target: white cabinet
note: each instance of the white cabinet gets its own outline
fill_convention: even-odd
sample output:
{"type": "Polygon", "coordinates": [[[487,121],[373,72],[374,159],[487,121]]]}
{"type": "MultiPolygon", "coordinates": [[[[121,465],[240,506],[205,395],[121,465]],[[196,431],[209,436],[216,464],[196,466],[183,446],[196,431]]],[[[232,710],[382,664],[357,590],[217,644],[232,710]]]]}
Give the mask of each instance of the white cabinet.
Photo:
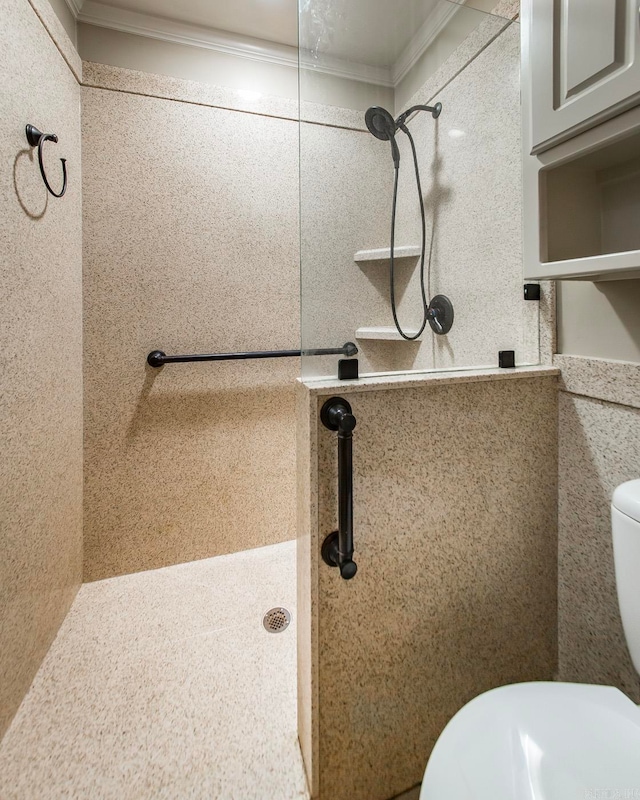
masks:
{"type": "Polygon", "coordinates": [[[522,0],[523,198],[524,222],[524,279],[562,279],[609,280],[640,276],[640,38],[639,0],[522,0]]]}
{"type": "Polygon", "coordinates": [[[524,92],[532,106],[529,136],[530,152],[539,153],[640,103],[640,35],[639,0],[522,0],[524,92]]]}

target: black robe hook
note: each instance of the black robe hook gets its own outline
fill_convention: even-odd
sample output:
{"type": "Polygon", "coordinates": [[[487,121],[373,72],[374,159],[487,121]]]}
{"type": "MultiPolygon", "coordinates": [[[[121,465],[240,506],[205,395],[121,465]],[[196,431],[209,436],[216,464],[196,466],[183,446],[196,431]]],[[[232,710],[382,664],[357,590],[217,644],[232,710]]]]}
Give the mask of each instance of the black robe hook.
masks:
{"type": "Polygon", "coordinates": [[[26,134],[28,142],[31,147],[38,147],[38,158],[41,175],[47,189],[53,197],[60,198],[65,194],[67,186],[67,178],[66,159],[61,159],[63,174],[63,185],[61,191],[57,194],[51,187],[46,176],[43,163],[42,150],[45,141],[59,142],[56,134],[44,134],[31,124],[27,124],[26,129],[26,134]]]}

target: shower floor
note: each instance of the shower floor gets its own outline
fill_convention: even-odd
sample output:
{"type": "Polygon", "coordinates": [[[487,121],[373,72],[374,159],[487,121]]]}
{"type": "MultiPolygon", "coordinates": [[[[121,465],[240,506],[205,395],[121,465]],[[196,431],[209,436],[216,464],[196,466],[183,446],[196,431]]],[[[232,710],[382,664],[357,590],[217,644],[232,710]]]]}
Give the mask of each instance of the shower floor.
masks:
{"type": "Polygon", "coordinates": [[[84,584],[0,747],[0,796],[4,800],[46,798],[148,799],[295,800],[308,798],[296,730],[296,682],[295,617],[287,630],[274,635],[263,630],[262,615],[271,607],[284,606],[295,614],[295,542],[84,584]]]}

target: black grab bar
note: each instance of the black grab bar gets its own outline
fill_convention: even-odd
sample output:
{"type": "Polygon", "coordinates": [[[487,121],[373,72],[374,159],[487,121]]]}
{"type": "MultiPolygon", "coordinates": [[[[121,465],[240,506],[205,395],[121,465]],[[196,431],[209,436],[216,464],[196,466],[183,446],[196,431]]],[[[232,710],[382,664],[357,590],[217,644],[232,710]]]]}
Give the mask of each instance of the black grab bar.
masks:
{"type": "Polygon", "coordinates": [[[353,578],[357,571],[357,566],[353,559],[354,548],[353,535],[353,481],[352,448],[353,431],[356,425],[356,420],[349,403],[340,397],[333,397],[325,402],[321,410],[321,420],[325,427],[338,433],[338,529],[327,536],[322,544],[321,555],[326,564],[333,567],[339,567],[341,577],[346,580],[353,578]]]}
{"type": "Polygon", "coordinates": [[[311,356],[343,355],[348,357],[355,356],[358,352],[357,346],[352,342],[348,342],[339,348],[329,348],[286,350],[206,354],[176,355],[166,355],[163,351],[155,350],[149,353],[146,360],[151,367],[158,368],[169,363],[179,363],[209,361],[219,361],[275,358],[311,356]]]}

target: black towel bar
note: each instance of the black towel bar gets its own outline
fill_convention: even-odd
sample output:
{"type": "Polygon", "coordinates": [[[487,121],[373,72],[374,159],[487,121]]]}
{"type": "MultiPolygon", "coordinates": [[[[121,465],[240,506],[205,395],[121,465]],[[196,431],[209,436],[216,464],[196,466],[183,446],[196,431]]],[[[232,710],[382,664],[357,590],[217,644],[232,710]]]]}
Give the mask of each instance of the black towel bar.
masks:
{"type": "Polygon", "coordinates": [[[44,167],[42,152],[43,146],[46,141],[58,142],[58,138],[56,134],[45,134],[29,123],[26,127],[26,136],[30,147],[38,147],[38,159],[41,176],[46,187],[50,194],[57,198],[61,198],[65,194],[67,187],[67,174],[66,159],[60,159],[62,167],[63,179],[63,184],[60,192],[56,192],[51,186],[47,178],[44,167]]]}
{"type": "Polygon", "coordinates": [[[265,351],[227,353],[209,354],[175,355],[167,355],[162,351],[156,350],[149,353],[146,360],[151,367],[158,368],[169,363],[180,363],[206,361],[216,361],[239,360],[292,357],[309,356],[344,355],[348,357],[355,356],[358,352],[357,346],[352,342],[348,342],[339,348],[329,348],[265,351]]]}

